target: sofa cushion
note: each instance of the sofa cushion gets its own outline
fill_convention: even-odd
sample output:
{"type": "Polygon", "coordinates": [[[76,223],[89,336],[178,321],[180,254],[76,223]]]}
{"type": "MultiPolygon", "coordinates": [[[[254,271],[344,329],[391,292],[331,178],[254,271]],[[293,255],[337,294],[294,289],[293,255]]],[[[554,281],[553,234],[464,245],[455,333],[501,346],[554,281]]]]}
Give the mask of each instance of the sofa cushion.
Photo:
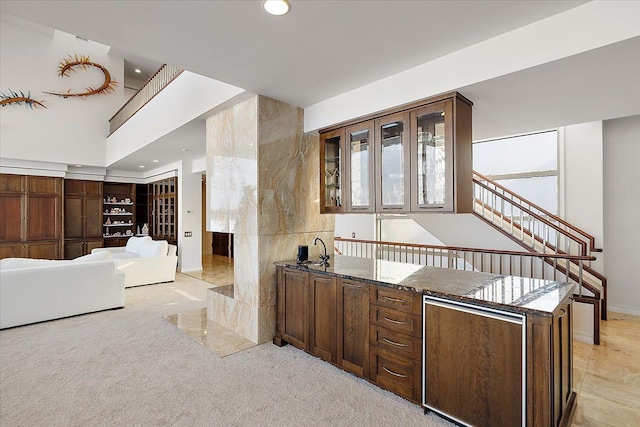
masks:
{"type": "Polygon", "coordinates": [[[145,258],[153,258],[167,255],[168,243],[165,239],[160,241],[154,241],[146,242],[141,248],[140,257],[145,258]]]}
{"type": "Polygon", "coordinates": [[[112,259],[117,261],[120,260],[133,259],[137,259],[141,258],[139,254],[127,252],[116,252],[112,254],[112,259]]]}
{"type": "Polygon", "coordinates": [[[58,265],[71,262],[70,261],[58,260],[39,259],[23,258],[5,258],[0,260],[0,269],[5,270],[21,269],[25,268],[40,267],[50,265],[58,265]]]}
{"type": "Polygon", "coordinates": [[[75,258],[73,261],[75,263],[94,262],[99,261],[107,261],[112,260],[112,254],[108,251],[99,251],[94,253],[93,253],[75,258]]]}
{"type": "Polygon", "coordinates": [[[125,251],[136,254],[141,255],[142,248],[148,243],[152,241],[150,236],[139,237],[131,236],[127,242],[125,249],[125,251]]]}

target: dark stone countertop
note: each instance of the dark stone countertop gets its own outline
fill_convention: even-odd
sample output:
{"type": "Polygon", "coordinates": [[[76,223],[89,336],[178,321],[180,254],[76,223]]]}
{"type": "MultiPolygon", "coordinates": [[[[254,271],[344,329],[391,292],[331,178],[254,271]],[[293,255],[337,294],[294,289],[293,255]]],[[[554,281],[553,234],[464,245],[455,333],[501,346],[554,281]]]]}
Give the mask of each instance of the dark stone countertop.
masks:
{"type": "Polygon", "coordinates": [[[512,312],[551,317],[573,294],[575,285],[556,281],[509,276],[486,273],[416,265],[389,261],[360,258],[337,255],[331,259],[329,267],[310,264],[297,265],[295,261],[276,261],[275,265],[310,272],[363,281],[370,284],[390,287],[473,304],[512,312]]]}

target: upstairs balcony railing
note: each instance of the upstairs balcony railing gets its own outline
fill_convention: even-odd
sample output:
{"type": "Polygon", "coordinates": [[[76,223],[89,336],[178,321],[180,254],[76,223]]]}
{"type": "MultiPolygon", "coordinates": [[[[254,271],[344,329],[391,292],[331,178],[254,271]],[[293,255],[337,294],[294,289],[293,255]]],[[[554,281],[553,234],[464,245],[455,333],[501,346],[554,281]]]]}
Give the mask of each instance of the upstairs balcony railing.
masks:
{"type": "Polygon", "coordinates": [[[144,84],[114,115],[109,121],[110,127],[109,136],[113,133],[146,104],[184,71],[184,70],[171,65],[163,64],[144,84]]]}

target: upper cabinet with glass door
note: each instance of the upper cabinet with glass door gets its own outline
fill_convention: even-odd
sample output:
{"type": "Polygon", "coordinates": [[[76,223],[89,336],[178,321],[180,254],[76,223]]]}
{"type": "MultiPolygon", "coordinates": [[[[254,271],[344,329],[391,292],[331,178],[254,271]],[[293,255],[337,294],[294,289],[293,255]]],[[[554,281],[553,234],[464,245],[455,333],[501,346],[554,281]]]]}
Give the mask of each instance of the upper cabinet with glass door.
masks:
{"type": "Polygon", "coordinates": [[[320,205],[321,213],[341,213],[345,211],[343,204],[343,170],[342,166],[344,163],[343,155],[344,151],[344,129],[339,129],[334,131],[324,133],[320,135],[320,155],[321,159],[320,170],[320,205]]]}
{"type": "Polygon", "coordinates": [[[426,210],[437,209],[447,211],[453,210],[453,151],[452,141],[453,137],[452,110],[452,101],[444,101],[421,108],[411,113],[412,118],[411,133],[413,139],[411,160],[412,172],[412,210],[426,210]]]}
{"type": "Polygon", "coordinates": [[[410,210],[410,175],[409,166],[410,162],[409,113],[399,113],[384,117],[375,121],[376,141],[375,147],[376,195],[376,212],[406,212],[410,210]]]}
{"type": "MultiPolygon", "coordinates": [[[[340,201],[345,205],[343,210],[333,210],[324,205],[321,212],[442,212],[471,213],[473,208],[472,155],[471,125],[472,117],[472,103],[461,95],[454,92],[399,107],[373,116],[358,119],[339,127],[321,130],[321,164],[330,163],[329,142],[336,137],[345,144],[335,143],[341,152],[340,163],[342,170],[340,201]]],[[[322,171],[321,188],[323,203],[336,204],[336,196],[332,196],[327,179],[328,169],[322,171]]]]}
{"type": "Polygon", "coordinates": [[[374,125],[373,121],[369,121],[350,126],[346,128],[347,149],[346,168],[347,174],[346,178],[347,190],[345,196],[347,196],[347,212],[375,212],[374,173],[374,152],[373,148],[374,140],[374,125]]]}
{"type": "Polygon", "coordinates": [[[435,101],[411,111],[411,211],[471,213],[473,208],[471,111],[471,102],[456,93],[447,99],[435,101]]]}

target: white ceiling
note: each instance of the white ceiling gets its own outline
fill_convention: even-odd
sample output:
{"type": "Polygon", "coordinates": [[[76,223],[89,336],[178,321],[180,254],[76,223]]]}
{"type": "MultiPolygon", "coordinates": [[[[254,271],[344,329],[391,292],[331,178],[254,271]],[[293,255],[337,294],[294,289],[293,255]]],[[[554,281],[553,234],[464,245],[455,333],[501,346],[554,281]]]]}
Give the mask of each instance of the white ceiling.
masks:
{"type": "MultiPolygon", "coordinates": [[[[175,65],[193,72],[304,108],[397,73],[581,5],[584,1],[318,1],[290,0],[292,11],[283,17],[269,16],[261,9],[261,1],[25,1],[3,0],[0,7],[2,12],[112,46],[112,52],[122,56],[175,65]]],[[[574,123],[640,113],[640,107],[633,97],[620,97],[633,81],[631,95],[637,90],[640,72],[640,37],[458,89],[474,103],[474,138],[479,139],[537,130],[574,123]]],[[[165,155],[176,160],[176,154],[163,151],[194,136],[194,132],[185,131],[184,135],[171,135],[110,167],[135,168],[142,160],[165,155]]],[[[204,154],[204,137],[197,144],[204,154]]]]}
{"type": "Polygon", "coordinates": [[[232,85],[304,108],[323,100],[358,87],[579,5],[585,1],[339,1],[291,1],[292,10],[282,18],[269,15],[262,9],[260,0],[240,1],[26,1],[2,0],[2,11],[22,18],[108,45],[120,52],[128,52],[161,63],[165,62],[232,85]]]}

